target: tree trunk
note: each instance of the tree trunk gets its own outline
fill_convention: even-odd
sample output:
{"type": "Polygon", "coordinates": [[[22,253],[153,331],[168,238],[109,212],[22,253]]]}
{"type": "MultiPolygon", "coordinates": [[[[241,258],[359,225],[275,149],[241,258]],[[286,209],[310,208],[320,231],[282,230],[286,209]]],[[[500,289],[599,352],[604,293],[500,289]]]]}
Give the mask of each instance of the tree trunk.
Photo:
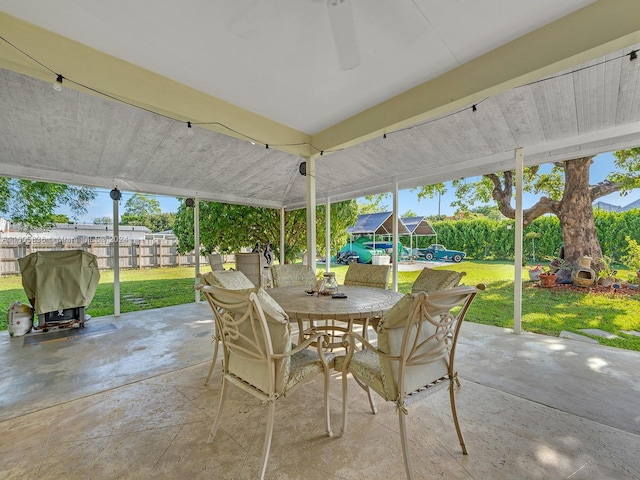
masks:
{"type": "Polygon", "coordinates": [[[560,221],[564,244],[564,260],[574,266],[582,256],[590,256],[596,264],[602,258],[602,252],[597,237],[593,212],[592,199],[589,189],[589,172],[593,157],[585,157],[564,162],[565,183],[563,196],[559,210],[557,214],[560,221]]]}

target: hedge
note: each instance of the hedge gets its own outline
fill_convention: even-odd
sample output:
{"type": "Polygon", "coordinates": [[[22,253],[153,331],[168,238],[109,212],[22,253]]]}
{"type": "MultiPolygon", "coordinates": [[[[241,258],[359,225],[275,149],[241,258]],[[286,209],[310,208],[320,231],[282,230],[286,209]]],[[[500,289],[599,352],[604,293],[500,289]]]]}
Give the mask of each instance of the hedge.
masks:
{"type": "MultiPolygon", "coordinates": [[[[508,219],[497,221],[482,216],[470,219],[431,221],[431,225],[437,233],[437,242],[451,249],[465,251],[468,258],[479,259],[514,260],[514,220],[508,219]]],[[[618,213],[595,210],[594,214],[597,233],[603,254],[618,262],[628,253],[628,247],[625,236],[640,240],[640,208],[618,213]]],[[[558,217],[549,215],[538,218],[525,228],[523,233],[535,232],[539,234],[539,238],[524,240],[523,255],[529,261],[534,261],[534,244],[535,246],[535,261],[556,256],[563,241],[558,217]]],[[[419,247],[423,248],[434,242],[434,237],[419,237],[416,243],[419,247]]]]}

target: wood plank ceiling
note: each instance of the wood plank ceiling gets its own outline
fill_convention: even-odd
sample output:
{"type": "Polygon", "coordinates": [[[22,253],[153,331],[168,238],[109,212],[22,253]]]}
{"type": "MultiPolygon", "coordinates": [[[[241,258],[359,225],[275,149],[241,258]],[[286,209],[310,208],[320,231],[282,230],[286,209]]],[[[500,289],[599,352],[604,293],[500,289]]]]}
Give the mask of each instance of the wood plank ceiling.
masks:
{"type": "Polygon", "coordinates": [[[0,0],[0,171],[2,175],[159,194],[274,207],[297,208],[305,205],[305,179],[297,171],[301,161],[316,160],[317,200],[337,200],[390,191],[397,180],[400,189],[513,168],[513,149],[523,147],[527,166],[640,145],[639,60],[631,61],[631,53],[640,47],[640,3],[635,0],[514,0],[510,2],[461,0],[446,3],[424,0],[390,2],[351,0],[361,62],[354,69],[340,70],[323,1],[274,0],[271,13],[254,1],[227,2],[235,6],[172,4],[60,0],[56,2],[0,0]],[[62,92],[54,91],[55,73],[65,76],[62,92]]]}

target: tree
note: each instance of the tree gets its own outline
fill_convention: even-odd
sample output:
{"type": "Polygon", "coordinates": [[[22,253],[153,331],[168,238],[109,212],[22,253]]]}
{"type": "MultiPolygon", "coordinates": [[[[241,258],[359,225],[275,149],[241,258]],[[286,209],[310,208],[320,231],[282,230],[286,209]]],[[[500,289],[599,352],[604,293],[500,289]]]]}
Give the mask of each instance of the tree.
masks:
{"type": "Polygon", "coordinates": [[[330,257],[336,255],[339,250],[349,241],[349,235],[347,232],[347,227],[355,225],[357,221],[358,207],[356,200],[350,200],[331,204],[330,216],[331,230],[330,248],[331,250],[328,256],[325,251],[326,225],[326,209],[324,204],[317,207],[317,222],[316,226],[317,248],[319,254],[330,257]]]}
{"type": "Polygon", "coordinates": [[[132,197],[128,199],[125,205],[125,210],[120,220],[120,224],[125,225],[143,225],[147,217],[151,215],[157,215],[161,213],[160,204],[158,200],[142,193],[135,193],[132,197]]]}
{"type": "MultiPolygon", "coordinates": [[[[280,211],[276,209],[243,206],[212,202],[200,202],[199,210],[200,220],[200,239],[204,252],[220,251],[221,253],[234,252],[244,247],[250,247],[258,243],[262,245],[271,242],[275,259],[280,257],[280,211]]],[[[285,212],[285,262],[290,262],[300,257],[306,248],[306,211],[302,209],[285,212]]],[[[355,223],[357,216],[357,206],[354,200],[331,204],[331,241],[332,249],[345,244],[348,236],[346,227],[355,223]]],[[[187,252],[194,249],[193,228],[193,209],[186,206],[185,202],[181,200],[174,226],[174,233],[179,239],[179,252],[187,252]]],[[[317,208],[317,237],[318,251],[321,255],[324,251],[325,221],[325,206],[320,204],[317,208]]]]}
{"type": "Polygon", "coordinates": [[[67,224],[71,223],[70,218],[65,214],[59,214],[55,213],[57,214],[53,214],[51,218],[52,222],[57,224],[59,223],[63,224],[67,224]]]}
{"type": "Polygon", "coordinates": [[[375,195],[364,196],[365,202],[358,204],[358,214],[367,214],[384,212],[389,211],[388,204],[381,203],[387,199],[388,194],[379,194],[375,195]]]}
{"type": "Polygon", "coordinates": [[[20,224],[25,231],[30,232],[36,229],[50,229],[57,219],[55,209],[64,206],[70,207],[74,220],[87,213],[87,207],[91,200],[95,199],[97,195],[93,188],[75,186],[0,177],[0,212],[6,215],[15,223],[20,224]]]}
{"type": "MultiPolygon", "coordinates": [[[[528,192],[543,194],[535,205],[523,211],[523,222],[525,226],[530,224],[534,219],[546,214],[556,215],[560,222],[564,245],[564,259],[570,264],[575,264],[579,258],[586,255],[591,257],[598,263],[603,257],[596,231],[592,203],[597,199],[617,191],[623,195],[640,186],[640,148],[627,149],[614,152],[615,164],[619,171],[610,173],[604,181],[594,185],[589,185],[589,170],[592,163],[593,156],[574,159],[554,164],[549,173],[539,173],[539,166],[526,168],[523,177],[523,189],[528,192]]],[[[461,180],[452,182],[458,199],[454,204],[463,209],[477,202],[489,202],[493,198],[504,217],[515,219],[515,209],[510,205],[514,192],[514,171],[506,171],[500,173],[484,175],[478,182],[468,182],[461,180]]],[[[433,198],[435,190],[443,184],[421,187],[418,198],[428,197],[433,198]]]]}
{"type": "Polygon", "coordinates": [[[493,220],[499,221],[505,218],[501,213],[498,207],[494,205],[484,205],[475,208],[471,210],[471,212],[484,216],[493,220]]]}
{"type": "Polygon", "coordinates": [[[150,215],[146,216],[143,221],[142,225],[148,228],[153,232],[161,232],[173,229],[176,217],[176,213],[172,212],[168,213],[162,213],[150,215]]]}
{"type": "Polygon", "coordinates": [[[93,223],[95,225],[112,225],[113,221],[112,217],[108,216],[104,216],[102,217],[98,217],[94,218],[93,223]]]}

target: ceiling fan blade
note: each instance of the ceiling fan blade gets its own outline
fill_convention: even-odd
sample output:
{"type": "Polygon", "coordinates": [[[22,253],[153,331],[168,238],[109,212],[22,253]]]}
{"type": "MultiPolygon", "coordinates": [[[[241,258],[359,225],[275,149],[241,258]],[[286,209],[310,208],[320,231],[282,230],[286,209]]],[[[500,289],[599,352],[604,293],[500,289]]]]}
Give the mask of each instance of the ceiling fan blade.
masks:
{"type": "Polygon", "coordinates": [[[360,58],[355,31],[351,0],[327,0],[327,6],[335,44],[341,69],[344,70],[349,70],[358,66],[360,62],[360,58]]]}

